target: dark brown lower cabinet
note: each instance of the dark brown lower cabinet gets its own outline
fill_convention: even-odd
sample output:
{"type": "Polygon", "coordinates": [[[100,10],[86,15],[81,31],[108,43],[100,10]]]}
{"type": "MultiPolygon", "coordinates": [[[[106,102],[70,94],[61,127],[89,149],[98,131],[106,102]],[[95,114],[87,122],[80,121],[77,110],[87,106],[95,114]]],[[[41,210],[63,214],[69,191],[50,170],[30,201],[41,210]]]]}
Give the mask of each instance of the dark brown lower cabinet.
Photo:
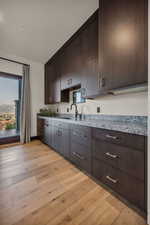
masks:
{"type": "Polygon", "coordinates": [[[52,142],[50,146],[56,150],[56,151],[62,155],[67,158],[69,158],[69,127],[67,126],[63,126],[61,122],[58,123],[60,124],[55,124],[55,123],[54,121],[52,128],[53,129],[52,142]]]}
{"type": "Polygon", "coordinates": [[[115,191],[121,195],[132,203],[139,207],[139,208],[144,209],[145,205],[144,202],[144,182],[140,181],[140,180],[128,175],[129,174],[124,173],[120,170],[108,165],[102,161],[95,159],[93,159],[92,175],[103,183],[107,185],[115,191]]]}
{"type": "Polygon", "coordinates": [[[93,143],[93,149],[92,154],[93,152],[93,157],[106,163],[116,168],[120,169],[126,173],[130,175],[143,181],[144,181],[144,173],[145,175],[144,168],[144,156],[143,151],[138,151],[134,149],[132,149],[128,147],[123,146],[110,143],[97,140],[94,140],[93,143]]]}
{"type": "Polygon", "coordinates": [[[84,145],[73,141],[72,143],[71,141],[70,156],[70,160],[80,168],[89,173],[91,173],[91,156],[90,149],[84,145]]]}
{"type": "Polygon", "coordinates": [[[37,118],[37,135],[40,140],[43,141],[44,135],[44,122],[45,120],[38,117],[37,118]]]}
{"type": "Polygon", "coordinates": [[[51,142],[51,137],[50,133],[51,125],[49,121],[50,120],[45,120],[44,123],[44,130],[43,135],[44,133],[43,138],[43,142],[48,145],[50,146],[51,142]]]}
{"type": "Polygon", "coordinates": [[[61,148],[62,154],[63,156],[69,159],[70,157],[70,148],[69,150],[70,145],[69,141],[70,137],[69,129],[64,129],[62,132],[61,148]]]}
{"type": "Polygon", "coordinates": [[[146,163],[145,158],[146,150],[144,145],[146,137],[142,136],[124,133],[94,128],[93,131],[92,160],[92,176],[99,180],[101,182],[107,185],[111,188],[117,193],[119,194],[139,208],[146,211],[146,189],[145,191],[146,183],[146,171],[145,167],[146,163]]]}
{"type": "Polygon", "coordinates": [[[73,124],[72,126],[71,124],[70,137],[70,160],[80,168],[87,172],[91,174],[91,128],[73,124]]]}
{"type": "Polygon", "coordinates": [[[146,188],[147,178],[146,172],[147,170],[146,137],[142,136],[107,130],[72,124],[55,119],[44,119],[38,118],[38,134],[42,141],[73,163],[79,168],[91,175],[105,185],[140,209],[146,212],[147,208],[146,206],[147,192],[146,188]]]}
{"type": "Polygon", "coordinates": [[[58,132],[58,128],[55,126],[53,126],[53,127],[52,142],[51,147],[54,149],[59,152],[60,146],[60,137],[58,132]]]}

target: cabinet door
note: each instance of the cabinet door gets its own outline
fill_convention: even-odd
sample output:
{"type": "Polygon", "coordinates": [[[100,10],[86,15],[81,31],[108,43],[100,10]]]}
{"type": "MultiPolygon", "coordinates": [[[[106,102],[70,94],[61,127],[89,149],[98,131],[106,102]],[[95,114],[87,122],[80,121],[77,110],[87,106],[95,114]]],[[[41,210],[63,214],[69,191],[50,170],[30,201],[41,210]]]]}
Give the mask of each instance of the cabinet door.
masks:
{"type": "Polygon", "coordinates": [[[44,138],[43,139],[44,143],[50,146],[50,127],[48,123],[45,123],[44,126],[44,138]]]}
{"type": "Polygon", "coordinates": [[[78,125],[73,125],[71,126],[70,137],[70,157],[71,161],[77,165],[77,166],[86,171],[89,173],[91,173],[91,129],[88,127],[86,127],[78,125]]]}
{"type": "Polygon", "coordinates": [[[79,34],[77,37],[70,41],[70,43],[62,50],[61,57],[61,90],[63,90],[80,84],[81,82],[81,70],[82,66],[81,57],[81,39],[79,34]]]}
{"type": "Polygon", "coordinates": [[[61,98],[60,83],[60,74],[59,67],[59,63],[58,58],[54,63],[53,68],[54,66],[54,73],[52,81],[52,85],[50,86],[52,86],[52,90],[53,94],[52,93],[53,99],[53,103],[57,103],[61,102],[61,98]]]}
{"type": "Polygon", "coordinates": [[[83,67],[82,88],[86,89],[85,90],[85,97],[91,97],[99,94],[100,88],[99,84],[98,67],[98,12],[94,15],[93,21],[91,21],[90,25],[89,23],[86,27],[82,32],[82,59],[83,64],[82,65],[83,67]]]}
{"type": "Polygon", "coordinates": [[[53,135],[52,142],[52,146],[55,150],[59,152],[59,141],[58,136],[59,138],[58,133],[58,127],[54,126],[53,127],[53,135]]]}
{"type": "Polygon", "coordinates": [[[103,183],[107,185],[115,191],[124,197],[132,203],[133,203],[139,207],[139,208],[144,209],[144,182],[140,181],[140,180],[128,175],[129,174],[124,173],[120,170],[114,168],[101,161],[94,159],[92,165],[92,175],[103,183]]]}
{"type": "Polygon", "coordinates": [[[89,148],[88,150],[87,146],[80,144],[74,141],[72,143],[71,141],[70,147],[71,145],[70,152],[70,160],[80,168],[84,170],[89,173],[91,173],[91,157],[89,153],[89,148]]]}
{"type": "Polygon", "coordinates": [[[61,73],[60,71],[61,75],[61,90],[63,90],[69,88],[69,78],[70,80],[68,69],[69,65],[68,61],[69,63],[69,58],[68,49],[67,47],[63,49],[60,55],[60,63],[61,73]]]}
{"type": "Polygon", "coordinates": [[[53,98],[52,85],[52,80],[54,72],[53,66],[50,64],[46,64],[45,67],[45,104],[51,104],[53,102],[53,98]]]}
{"type": "Polygon", "coordinates": [[[53,144],[53,129],[52,120],[49,124],[49,144],[51,148],[53,144]]]}
{"type": "Polygon", "coordinates": [[[147,19],[147,0],[128,0],[124,1],[116,0],[108,1],[110,0],[99,0],[100,7],[99,14],[99,69],[100,75],[105,81],[106,86],[105,87],[107,90],[110,89],[123,87],[140,83],[147,82],[147,19]]]}
{"type": "Polygon", "coordinates": [[[44,120],[45,119],[37,118],[37,135],[42,142],[44,138],[44,120]]]}
{"type": "Polygon", "coordinates": [[[45,102],[46,104],[50,104],[57,103],[61,101],[60,83],[59,60],[58,59],[58,58],[56,58],[49,63],[45,65],[45,102]]]}
{"type": "Polygon", "coordinates": [[[64,157],[69,158],[70,154],[68,153],[70,153],[69,146],[70,137],[69,136],[69,129],[63,129],[62,134],[61,147],[62,155],[63,153],[64,157]]]}

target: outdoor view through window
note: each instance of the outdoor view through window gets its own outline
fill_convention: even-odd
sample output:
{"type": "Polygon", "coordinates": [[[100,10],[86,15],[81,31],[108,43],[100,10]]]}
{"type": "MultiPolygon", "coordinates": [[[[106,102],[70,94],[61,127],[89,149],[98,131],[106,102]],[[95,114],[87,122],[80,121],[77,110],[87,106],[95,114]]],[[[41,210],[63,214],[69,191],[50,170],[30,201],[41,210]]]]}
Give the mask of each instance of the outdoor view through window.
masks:
{"type": "Polygon", "coordinates": [[[19,97],[19,80],[17,79],[13,79],[5,77],[0,77],[0,138],[12,136],[16,135],[18,131],[17,130],[17,112],[16,108],[18,107],[19,97]]]}

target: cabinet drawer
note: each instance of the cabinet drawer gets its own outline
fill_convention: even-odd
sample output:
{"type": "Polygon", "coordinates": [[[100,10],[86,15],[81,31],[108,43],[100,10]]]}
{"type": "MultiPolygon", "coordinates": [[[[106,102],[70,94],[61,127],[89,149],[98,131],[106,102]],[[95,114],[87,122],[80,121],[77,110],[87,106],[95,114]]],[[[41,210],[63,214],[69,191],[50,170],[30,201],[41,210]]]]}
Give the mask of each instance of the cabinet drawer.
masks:
{"type": "Polygon", "coordinates": [[[71,143],[71,147],[70,156],[71,161],[77,165],[77,166],[86,171],[89,173],[91,173],[91,158],[89,149],[84,145],[83,145],[76,143],[72,142],[74,143],[71,143]]]}
{"type": "Polygon", "coordinates": [[[94,158],[93,163],[92,172],[94,177],[101,181],[103,183],[107,185],[111,188],[116,192],[118,193],[134,204],[142,209],[144,209],[144,183],[135,178],[131,177],[133,176],[128,176],[127,174],[123,173],[119,170],[107,165],[104,163],[95,159],[94,158]]]}
{"type": "Polygon", "coordinates": [[[109,164],[126,172],[135,177],[140,179],[144,181],[144,151],[137,151],[137,150],[126,147],[97,140],[94,140],[93,143],[93,156],[94,158],[102,160],[109,164]]]}
{"type": "Polygon", "coordinates": [[[71,128],[71,141],[75,141],[75,142],[83,144],[87,146],[88,147],[92,146],[91,145],[91,128],[87,127],[85,127],[78,125],[72,125],[71,128]]]}
{"type": "Polygon", "coordinates": [[[140,150],[144,150],[144,136],[131,134],[124,133],[116,131],[107,130],[101,129],[93,128],[93,137],[94,139],[98,139],[112,143],[121,145],[133,148],[140,150]]]}

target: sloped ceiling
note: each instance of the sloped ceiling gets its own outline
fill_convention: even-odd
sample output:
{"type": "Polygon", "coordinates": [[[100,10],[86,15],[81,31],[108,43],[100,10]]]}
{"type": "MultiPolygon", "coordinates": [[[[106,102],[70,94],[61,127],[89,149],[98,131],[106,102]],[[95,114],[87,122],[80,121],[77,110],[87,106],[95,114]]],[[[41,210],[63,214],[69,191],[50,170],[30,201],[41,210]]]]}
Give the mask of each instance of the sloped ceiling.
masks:
{"type": "Polygon", "coordinates": [[[70,37],[88,18],[98,7],[98,0],[0,0],[0,51],[1,51],[31,60],[44,63],[67,41],[70,37]]]}

